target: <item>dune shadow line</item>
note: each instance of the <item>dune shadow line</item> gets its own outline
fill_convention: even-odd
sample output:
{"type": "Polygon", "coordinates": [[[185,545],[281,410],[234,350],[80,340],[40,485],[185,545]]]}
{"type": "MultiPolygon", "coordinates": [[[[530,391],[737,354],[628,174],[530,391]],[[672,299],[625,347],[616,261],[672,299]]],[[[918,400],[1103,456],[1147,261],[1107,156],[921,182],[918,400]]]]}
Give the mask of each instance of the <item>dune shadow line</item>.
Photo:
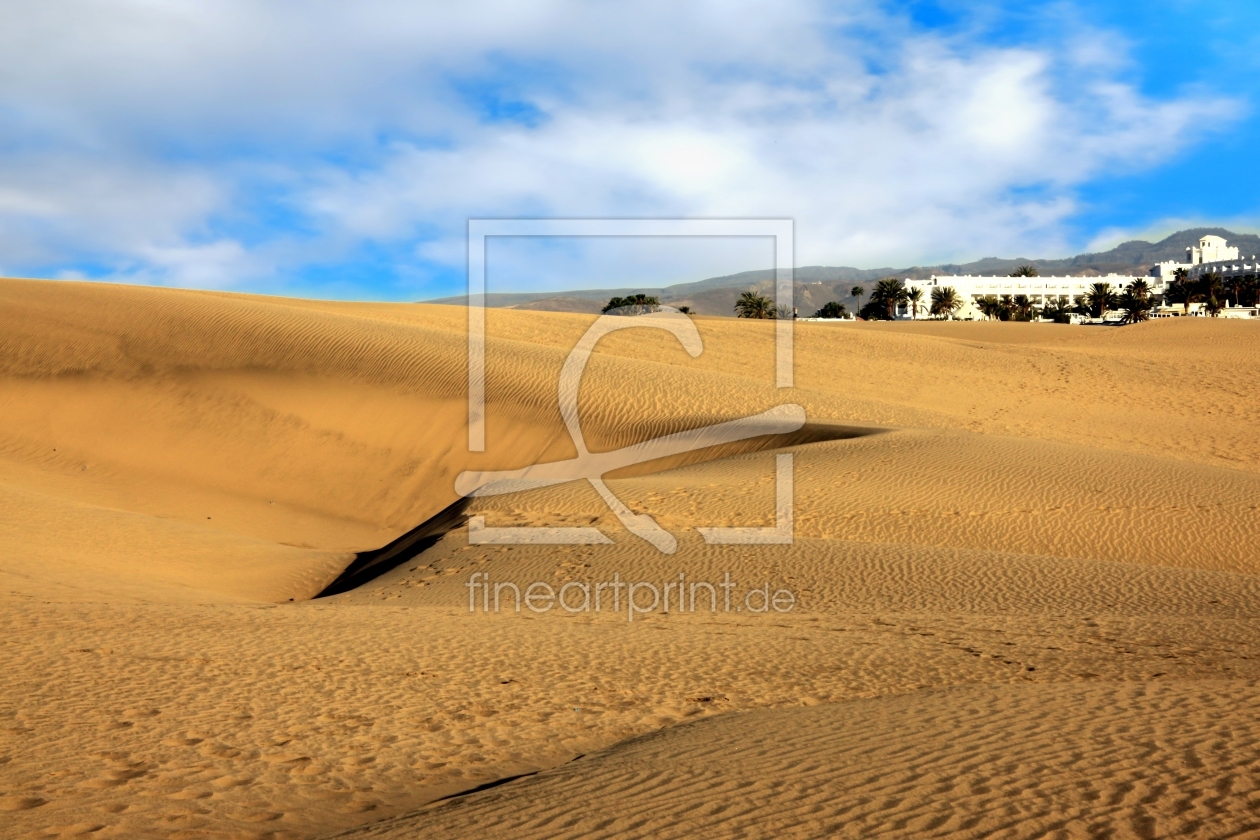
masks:
{"type": "MultiPolygon", "coordinates": [[[[425,807],[469,796],[484,791],[496,788],[518,780],[535,776],[539,774],[542,770],[536,770],[495,779],[481,784],[474,787],[443,796],[429,802],[425,807]]],[[[564,764],[570,764],[578,761],[585,757],[585,754],[578,754],[564,764]]]]}
{"type": "Polygon", "coordinates": [[[464,513],[471,500],[467,498],[461,498],[382,548],[357,553],[354,561],[331,583],[314,598],[320,598],[347,592],[360,586],[413,559],[435,544],[443,535],[465,524],[466,519],[464,513]]]}
{"type": "MultiPolygon", "coordinates": [[[[466,523],[465,512],[473,497],[463,497],[382,548],[357,553],[354,561],[333,581],[314,598],[320,598],[343,593],[363,585],[413,559],[435,544],[442,536],[466,523]]],[[[628,477],[656,473],[681,466],[718,460],[738,455],[812,443],[856,438],[883,433],[886,429],[814,422],[805,424],[800,430],[787,433],[765,435],[699,449],[671,458],[650,460],[613,471],[609,477],[628,477]]]]}

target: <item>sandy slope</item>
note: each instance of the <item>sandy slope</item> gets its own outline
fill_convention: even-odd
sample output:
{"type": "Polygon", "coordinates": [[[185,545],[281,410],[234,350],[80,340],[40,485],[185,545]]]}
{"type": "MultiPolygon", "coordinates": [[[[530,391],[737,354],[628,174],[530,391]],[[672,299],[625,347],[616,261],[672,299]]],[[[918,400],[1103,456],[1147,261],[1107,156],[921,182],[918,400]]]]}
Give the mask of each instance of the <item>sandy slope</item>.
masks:
{"type": "Polygon", "coordinates": [[[613,493],[678,536],[679,552],[666,556],[623,529],[587,483],[475,500],[470,510],[491,525],[597,525],[614,541],[608,546],[469,546],[465,528],[360,590],[309,602],[360,550],[380,546],[450,504],[460,470],[513,468],[573,454],[556,407],[556,378],[588,315],[490,311],[488,452],[465,451],[464,312],[456,307],[332,303],[73,283],[0,280],[0,569],[6,689],[0,694],[0,804],[5,835],[312,837],[393,817],[370,830],[392,836],[554,835],[820,834],[1162,836],[1256,832],[1254,684],[1260,677],[1260,393],[1246,369],[1260,350],[1255,324],[1166,322],[1115,330],[1008,324],[797,325],[797,389],[773,389],[772,325],[699,319],[706,352],[691,360],[666,333],[636,330],[604,339],[581,390],[582,429],[602,449],[796,402],[813,418],[881,432],[789,447],[795,462],[795,543],[762,547],[706,546],[693,527],[772,523],[774,459],[766,452],[703,454],[609,481],[613,493]],[[791,589],[800,601],[791,613],[657,613],[469,612],[468,578],[476,571],[497,582],[719,580],[791,589]],[[424,803],[492,780],[551,767],[557,769],[435,807],[424,803]]]}
{"type": "Polygon", "coordinates": [[[1245,710],[1253,685],[1202,682],[1152,685],[964,687],[809,708],[741,713],[648,735],[525,780],[343,835],[357,837],[619,837],[770,836],[887,837],[1107,835],[1152,836],[1223,836],[1230,828],[1260,832],[1260,721],[1245,710]]]}

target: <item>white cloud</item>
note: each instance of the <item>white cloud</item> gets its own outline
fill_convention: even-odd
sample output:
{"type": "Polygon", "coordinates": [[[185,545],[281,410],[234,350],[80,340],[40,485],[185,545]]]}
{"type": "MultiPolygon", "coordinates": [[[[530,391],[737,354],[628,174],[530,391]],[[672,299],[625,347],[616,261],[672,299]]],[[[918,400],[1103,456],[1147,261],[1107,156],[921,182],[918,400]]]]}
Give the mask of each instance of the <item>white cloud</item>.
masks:
{"type": "Polygon", "coordinates": [[[569,1],[421,4],[391,0],[290,3],[78,0],[68,4],[29,4],[10,10],[0,37],[0,112],[12,116],[0,141],[0,258],[5,266],[81,261],[108,266],[111,275],[147,282],[227,287],[337,259],[364,243],[423,242],[399,252],[459,267],[468,216],[787,216],[797,219],[798,264],[881,265],[1063,249],[1062,225],[1076,209],[1072,191],[1096,176],[1154,166],[1194,142],[1205,126],[1229,124],[1231,102],[1210,97],[1151,100],[1121,77],[1128,65],[1114,39],[1078,26],[1065,43],[1014,48],[914,32],[872,3],[763,2],[618,5],[569,1]],[[537,123],[486,122],[468,91],[528,103],[542,115],[537,123]]]}
{"type": "Polygon", "coordinates": [[[208,216],[226,206],[230,182],[204,167],[186,164],[156,164],[124,154],[89,155],[77,152],[54,150],[0,155],[0,259],[7,263],[55,262],[71,248],[124,260],[137,257],[147,242],[155,241],[179,242],[196,235],[208,216]]]}
{"type": "MultiPolygon", "coordinates": [[[[219,240],[208,244],[193,246],[146,246],[139,251],[152,273],[174,285],[213,289],[233,286],[242,273],[252,273],[249,256],[239,242],[228,240],[219,240]]],[[[142,273],[129,277],[133,280],[145,277],[142,273]]]]}

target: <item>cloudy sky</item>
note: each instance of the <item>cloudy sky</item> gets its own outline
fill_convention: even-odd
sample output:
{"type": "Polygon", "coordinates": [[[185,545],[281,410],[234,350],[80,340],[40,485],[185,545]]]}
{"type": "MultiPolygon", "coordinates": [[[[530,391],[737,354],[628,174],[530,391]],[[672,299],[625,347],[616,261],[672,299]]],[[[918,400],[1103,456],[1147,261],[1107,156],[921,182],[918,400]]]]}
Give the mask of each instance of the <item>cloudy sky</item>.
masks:
{"type": "MultiPolygon", "coordinates": [[[[812,2],[808,0],[420,2],[416,0],[64,0],[49,4],[0,0],[0,274],[90,279],[321,297],[414,300],[463,291],[466,221],[471,217],[762,217],[795,219],[797,265],[903,266],[992,256],[1059,256],[1207,221],[1252,230],[1260,221],[1260,3],[1238,2],[812,2]]],[[[491,290],[666,284],[768,265],[765,240],[681,242],[501,242],[490,253],[491,290]]]]}

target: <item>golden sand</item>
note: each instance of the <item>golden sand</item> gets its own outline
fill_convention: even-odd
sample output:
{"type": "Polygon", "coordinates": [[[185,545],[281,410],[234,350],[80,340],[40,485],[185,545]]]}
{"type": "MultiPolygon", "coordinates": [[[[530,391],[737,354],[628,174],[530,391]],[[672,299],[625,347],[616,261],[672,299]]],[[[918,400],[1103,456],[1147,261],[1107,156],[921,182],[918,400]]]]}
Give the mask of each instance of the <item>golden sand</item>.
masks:
{"type": "Polygon", "coordinates": [[[343,831],[386,837],[995,836],[1248,836],[1260,831],[1260,714],[1260,433],[1260,329],[1250,323],[1179,319],[1117,329],[1031,324],[797,324],[795,389],[774,389],[773,324],[698,318],[706,351],[693,360],[663,331],[629,330],[603,339],[581,388],[581,424],[593,449],[608,449],[797,402],[814,423],[840,424],[862,435],[781,446],[795,462],[795,540],[791,545],[708,546],[693,527],[773,524],[775,457],[752,443],[627,471],[607,484],[635,513],[648,513],[680,541],[672,556],[627,533],[588,483],[474,499],[468,511],[492,526],[598,526],[612,546],[473,546],[460,526],[418,557],[352,592],[311,601],[360,551],[380,547],[452,504],[460,471],[509,469],[575,454],[555,402],[560,366],[593,317],[548,312],[488,311],[487,452],[466,451],[465,310],[441,306],[335,303],[78,283],[0,280],[0,555],[1,639],[0,835],[7,836],[315,838],[343,831]],[[469,577],[500,581],[719,580],[790,589],[799,599],[791,613],[594,613],[469,612],[469,577]],[[477,793],[436,800],[519,774],[533,774],[477,793]]]}

